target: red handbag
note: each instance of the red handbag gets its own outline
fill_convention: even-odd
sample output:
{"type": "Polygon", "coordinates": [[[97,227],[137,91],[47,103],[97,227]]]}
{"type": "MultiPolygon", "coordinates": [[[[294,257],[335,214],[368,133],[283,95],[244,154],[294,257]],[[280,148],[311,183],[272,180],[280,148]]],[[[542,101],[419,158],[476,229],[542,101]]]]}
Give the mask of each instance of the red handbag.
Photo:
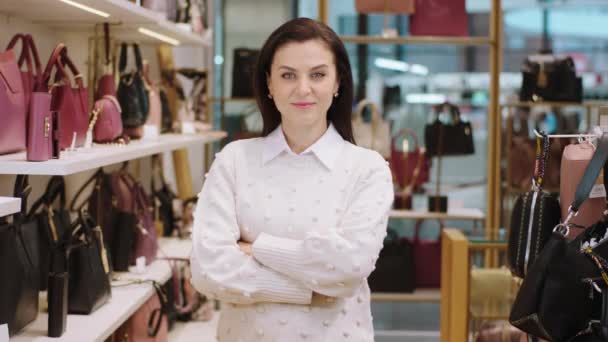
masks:
{"type": "Polygon", "coordinates": [[[122,135],[123,130],[120,105],[115,96],[105,95],[94,103],[94,113],[97,112],[97,117],[93,132],[93,138],[95,142],[104,143],[111,142],[122,135]]]}
{"type": "MultiPolygon", "coordinates": [[[[24,150],[26,147],[26,119],[27,112],[26,93],[27,89],[24,89],[23,78],[16,57],[12,48],[18,39],[24,36],[17,34],[11,41],[6,51],[0,54],[0,109],[0,122],[2,122],[0,129],[0,154],[6,154],[24,150]]],[[[31,75],[31,62],[29,62],[29,72],[31,75]]],[[[26,79],[29,79],[29,75],[25,75],[26,79]]]]}
{"type": "Polygon", "coordinates": [[[414,13],[415,7],[415,0],[356,0],[355,5],[357,13],[367,13],[365,14],[374,13],[402,14],[410,14],[414,13]]]}
{"type": "Polygon", "coordinates": [[[431,164],[431,160],[427,156],[424,148],[421,148],[415,131],[406,128],[401,130],[397,135],[393,137],[391,147],[391,157],[390,164],[394,179],[398,184],[400,189],[407,191],[410,187],[410,193],[422,190],[422,185],[429,181],[429,176],[431,164]],[[402,137],[407,140],[409,136],[414,142],[413,150],[407,151],[403,151],[397,148],[398,139],[402,137]]]}
{"type": "MultiPolygon", "coordinates": [[[[436,240],[421,240],[419,237],[420,226],[424,220],[417,220],[415,230],[415,234],[412,241],[415,272],[415,276],[416,288],[439,288],[441,284],[440,280],[441,276],[441,233],[436,240]]],[[[441,229],[443,227],[443,222],[439,220],[441,229]]]]}
{"type": "Polygon", "coordinates": [[[71,146],[74,134],[76,134],[76,146],[80,146],[84,145],[87,130],[89,121],[88,100],[88,91],[83,82],[82,77],[78,70],[71,60],[68,55],[66,46],[60,42],[54,50],[46,66],[43,76],[43,81],[47,86],[52,95],[51,110],[59,112],[59,148],[64,149],[71,146]],[[63,66],[68,67],[74,76],[76,87],[72,88],[72,84],[63,66]],[[55,81],[52,85],[48,86],[53,68],[57,69],[55,75],[55,81]]]}
{"type": "Polygon", "coordinates": [[[111,96],[116,97],[116,87],[112,70],[112,66],[110,58],[110,43],[109,24],[104,22],[104,40],[105,54],[104,69],[104,73],[99,80],[97,86],[97,90],[95,95],[95,99],[98,100],[107,95],[111,96]]]}
{"type": "Polygon", "coordinates": [[[468,36],[468,18],[465,5],[465,0],[416,0],[415,6],[416,10],[410,18],[410,34],[415,35],[442,36],[468,36]]]}

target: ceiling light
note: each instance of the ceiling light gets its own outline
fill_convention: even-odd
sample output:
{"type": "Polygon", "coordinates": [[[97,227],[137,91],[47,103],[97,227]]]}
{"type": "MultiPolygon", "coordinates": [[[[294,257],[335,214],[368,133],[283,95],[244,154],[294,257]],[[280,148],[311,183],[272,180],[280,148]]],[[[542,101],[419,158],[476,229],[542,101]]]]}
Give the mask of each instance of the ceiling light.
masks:
{"type": "Polygon", "coordinates": [[[421,94],[410,94],[406,95],[406,102],[410,103],[429,104],[437,104],[444,103],[448,98],[443,94],[423,93],[421,94]]]}
{"type": "Polygon", "coordinates": [[[107,18],[111,15],[107,13],[88,6],[69,0],[58,0],[72,6],[88,12],[91,13],[95,14],[102,17],[107,18]]]}
{"type": "Polygon", "coordinates": [[[387,69],[406,72],[410,70],[410,67],[408,63],[396,60],[383,58],[376,58],[374,63],[377,67],[387,69]]]}
{"type": "Polygon", "coordinates": [[[162,34],[140,27],[137,31],[145,35],[155,38],[159,40],[170,44],[176,46],[180,45],[180,41],[162,34]]]}

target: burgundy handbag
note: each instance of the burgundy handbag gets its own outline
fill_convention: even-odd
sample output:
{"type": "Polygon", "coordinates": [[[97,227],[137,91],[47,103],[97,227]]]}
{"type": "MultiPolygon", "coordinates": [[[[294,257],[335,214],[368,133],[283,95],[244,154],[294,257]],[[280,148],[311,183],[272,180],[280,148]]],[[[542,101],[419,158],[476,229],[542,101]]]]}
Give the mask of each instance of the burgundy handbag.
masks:
{"type": "Polygon", "coordinates": [[[424,148],[420,147],[417,135],[412,129],[402,129],[397,135],[393,137],[391,148],[391,158],[390,163],[394,178],[401,189],[411,186],[413,192],[422,190],[422,185],[429,181],[429,172],[431,165],[431,161],[427,156],[424,148]],[[400,137],[408,138],[410,136],[415,145],[407,152],[397,148],[397,142],[400,137]]]}
{"type": "MultiPolygon", "coordinates": [[[[26,116],[27,112],[26,91],[18,63],[12,47],[22,35],[16,35],[5,52],[0,53],[0,109],[0,121],[2,124],[0,127],[0,154],[6,154],[24,150],[26,147],[26,116]]],[[[29,71],[31,74],[31,66],[29,71]]]]}
{"type": "Polygon", "coordinates": [[[105,95],[94,103],[94,113],[97,112],[97,120],[96,120],[93,132],[93,138],[95,142],[104,143],[111,142],[122,135],[123,130],[120,105],[115,96],[109,95],[105,95]]]}
{"type": "MultiPolygon", "coordinates": [[[[416,224],[415,233],[412,243],[413,247],[413,251],[415,271],[416,288],[439,288],[441,284],[440,280],[441,276],[441,232],[436,240],[421,240],[419,236],[420,228],[423,220],[417,220],[416,224]]],[[[443,222],[439,220],[441,228],[443,228],[443,222]]]]}
{"type": "Polygon", "coordinates": [[[465,0],[415,0],[415,13],[410,18],[410,34],[415,35],[442,36],[469,36],[468,25],[468,19],[465,6],[465,0]]]}
{"type": "Polygon", "coordinates": [[[104,23],[104,50],[105,54],[104,69],[104,73],[98,81],[95,97],[96,100],[100,99],[106,95],[116,97],[116,87],[112,70],[112,66],[110,58],[110,44],[109,23],[104,23]]]}
{"type": "Polygon", "coordinates": [[[76,135],[76,146],[83,146],[89,121],[88,98],[88,91],[83,82],[82,77],[78,70],[71,60],[68,55],[66,46],[60,42],[54,50],[46,66],[43,76],[44,83],[48,85],[53,68],[57,69],[55,75],[55,82],[47,88],[52,93],[51,110],[59,112],[59,148],[64,149],[71,146],[74,133],[76,135]],[[64,68],[64,65],[68,67],[74,76],[76,87],[72,89],[72,84],[64,68]]]}
{"type": "Polygon", "coordinates": [[[415,9],[415,0],[356,0],[355,5],[357,13],[378,13],[401,14],[410,14],[414,13],[415,9]]]}

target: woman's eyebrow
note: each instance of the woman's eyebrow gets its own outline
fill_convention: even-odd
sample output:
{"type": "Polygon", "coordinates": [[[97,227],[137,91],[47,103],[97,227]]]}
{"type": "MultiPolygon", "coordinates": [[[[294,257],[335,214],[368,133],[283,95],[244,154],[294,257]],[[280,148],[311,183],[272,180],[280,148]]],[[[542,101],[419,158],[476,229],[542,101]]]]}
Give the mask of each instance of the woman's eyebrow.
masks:
{"type": "MultiPolygon", "coordinates": [[[[325,64],[321,64],[311,68],[311,70],[317,70],[315,69],[325,68],[329,66],[325,64]]],[[[278,68],[280,69],[286,69],[290,71],[295,71],[297,70],[293,68],[288,66],[283,65],[278,68]]]]}

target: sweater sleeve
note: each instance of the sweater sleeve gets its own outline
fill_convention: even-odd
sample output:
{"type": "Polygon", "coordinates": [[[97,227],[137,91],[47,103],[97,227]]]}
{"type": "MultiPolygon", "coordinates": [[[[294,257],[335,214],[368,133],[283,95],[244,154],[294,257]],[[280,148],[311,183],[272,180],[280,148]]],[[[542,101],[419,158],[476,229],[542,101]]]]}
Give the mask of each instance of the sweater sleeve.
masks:
{"type": "Polygon", "coordinates": [[[300,304],[310,304],[313,292],[300,282],[264,266],[240,250],[237,243],[240,238],[240,230],[237,222],[235,204],[235,178],[234,166],[235,144],[229,144],[217,157],[210,170],[199,196],[194,218],[193,237],[193,245],[191,257],[192,285],[200,292],[223,301],[236,304],[250,304],[258,302],[270,302],[300,304]]]}
{"type": "Polygon", "coordinates": [[[389,211],[392,205],[394,195],[390,170],[383,159],[376,154],[377,158],[367,163],[371,165],[358,181],[339,225],[335,227],[329,227],[308,233],[304,239],[298,240],[274,236],[263,232],[253,244],[253,254],[256,260],[274,270],[307,284],[314,292],[333,297],[349,297],[355,294],[374,268],[385,237],[389,211]]]}

